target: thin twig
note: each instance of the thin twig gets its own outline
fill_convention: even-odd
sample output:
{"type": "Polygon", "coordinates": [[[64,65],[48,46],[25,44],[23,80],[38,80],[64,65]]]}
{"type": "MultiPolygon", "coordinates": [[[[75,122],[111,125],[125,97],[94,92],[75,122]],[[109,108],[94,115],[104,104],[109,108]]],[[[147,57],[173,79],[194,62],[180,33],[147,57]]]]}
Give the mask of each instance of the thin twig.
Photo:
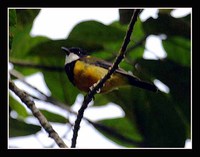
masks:
{"type": "MultiPolygon", "coordinates": [[[[134,45],[130,46],[128,49],[127,47],[126,54],[127,55],[133,50],[139,47],[139,46],[143,46],[143,45],[145,41],[148,36],[149,35],[145,35],[145,36],[140,39],[140,40],[135,42],[134,45]]],[[[113,55],[106,60],[110,61],[113,61],[115,57],[115,53],[113,53],[113,55]]]]}
{"type": "MultiPolygon", "coordinates": [[[[33,94],[25,93],[27,94],[34,99],[43,101],[48,102],[54,105],[56,105],[72,114],[76,115],[76,117],[78,113],[74,111],[71,110],[70,107],[69,107],[62,103],[58,101],[54,98],[46,95],[37,88],[27,82],[26,81],[24,76],[19,72],[14,69],[12,69],[11,71],[10,69],[10,74],[14,77],[18,79],[27,85],[31,88],[32,88],[42,95],[42,96],[46,98],[41,98],[31,95],[33,94]]],[[[131,139],[122,135],[115,130],[114,130],[111,128],[102,124],[97,123],[92,121],[85,117],[81,118],[83,119],[95,127],[101,130],[102,130],[107,133],[110,134],[112,133],[112,135],[121,140],[134,145],[141,145],[141,142],[138,142],[131,139]]],[[[41,142],[40,140],[39,142],[41,142]]]]}
{"type": "Polygon", "coordinates": [[[34,86],[30,84],[27,82],[26,81],[24,76],[18,71],[14,69],[13,69],[9,71],[11,76],[15,77],[16,78],[31,88],[40,94],[40,98],[37,97],[32,95],[31,94],[26,92],[28,95],[35,99],[40,100],[51,103],[52,104],[56,106],[58,106],[70,112],[71,114],[72,110],[71,112],[69,105],[65,104],[62,103],[53,97],[51,96],[49,96],[44,93],[34,86]]]}
{"type": "Polygon", "coordinates": [[[66,144],[64,142],[59,136],[56,131],[55,131],[51,125],[39,110],[40,109],[36,108],[34,101],[32,101],[28,95],[23,91],[18,88],[10,79],[9,81],[9,86],[10,90],[12,90],[21,100],[32,112],[34,116],[38,119],[41,125],[49,135],[53,140],[54,138],[54,140],[60,148],[68,148],[66,144]]]}
{"type": "Polygon", "coordinates": [[[97,92],[103,87],[104,83],[108,80],[118,67],[119,63],[122,61],[125,56],[125,52],[129,42],[130,42],[130,39],[134,25],[137,20],[137,18],[140,12],[140,9],[136,9],[135,11],[134,9],[133,15],[130,22],[128,29],[128,30],[125,37],[122,45],[120,49],[119,54],[116,58],[113,64],[109,69],[107,74],[98,82],[97,82],[84,98],[84,100],[81,107],[78,112],[77,119],[76,119],[73,132],[72,143],[71,147],[75,149],[77,137],[78,136],[78,132],[80,125],[80,123],[84,113],[84,111],[87,107],[89,103],[97,92]]]}
{"type": "Polygon", "coordinates": [[[25,81],[25,77],[18,71],[14,69],[11,69],[9,72],[11,76],[18,79],[22,82],[30,87],[39,93],[41,96],[46,98],[47,95],[45,94],[37,88],[34,86],[25,81]]]}

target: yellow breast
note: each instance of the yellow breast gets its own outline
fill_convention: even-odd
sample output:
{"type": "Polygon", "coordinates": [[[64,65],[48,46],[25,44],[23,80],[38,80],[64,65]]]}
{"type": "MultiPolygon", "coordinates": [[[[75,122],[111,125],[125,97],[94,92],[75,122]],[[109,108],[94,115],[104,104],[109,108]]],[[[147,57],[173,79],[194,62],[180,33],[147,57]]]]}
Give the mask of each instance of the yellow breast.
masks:
{"type": "MultiPolygon", "coordinates": [[[[77,87],[81,90],[87,92],[88,92],[90,87],[94,84],[96,83],[107,74],[107,69],[102,68],[98,66],[93,65],[77,60],[74,67],[74,82],[77,87]]],[[[120,86],[125,85],[127,84],[127,80],[125,77],[118,73],[114,73],[111,77],[111,78],[107,80],[103,88],[102,87],[101,93],[104,93],[112,90],[120,86]]]]}

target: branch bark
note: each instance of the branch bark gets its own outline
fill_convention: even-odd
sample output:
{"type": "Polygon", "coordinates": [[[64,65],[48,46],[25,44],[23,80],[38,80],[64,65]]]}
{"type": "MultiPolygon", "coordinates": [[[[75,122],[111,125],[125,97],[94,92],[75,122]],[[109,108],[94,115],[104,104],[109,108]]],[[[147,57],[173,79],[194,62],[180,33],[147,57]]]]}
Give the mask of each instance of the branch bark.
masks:
{"type": "MultiPolygon", "coordinates": [[[[16,78],[23,82],[23,83],[27,85],[41,94],[42,97],[44,97],[45,98],[38,97],[36,97],[30,94],[26,93],[27,94],[34,99],[35,99],[51,103],[52,104],[58,106],[63,109],[67,111],[72,114],[76,115],[76,117],[78,113],[74,111],[71,110],[67,105],[60,102],[51,96],[48,96],[46,95],[37,88],[26,82],[23,75],[19,72],[13,69],[11,70],[10,71],[10,75],[11,75],[16,78]]],[[[127,143],[133,144],[134,145],[141,146],[141,142],[138,142],[131,139],[122,135],[112,128],[106,126],[102,124],[97,123],[99,122],[94,122],[90,120],[87,118],[83,117],[82,119],[83,119],[95,127],[107,133],[112,135],[117,138],[127,143]]]]}
{"type": "Polygon", "coordinates": [[[94,84],[92,88],[84,98],[84,100],[81,107],[78,112],[77,118],[75,122],[73,133],[71,148],[75,148],[76,144],[77,137],[78,135],[78,131],[80,127],[80,123],[83,117],[84,111],[87,107],[89,103],[97,92],[100,91],[106,81],[108,80],[118,67],[118,66],[125,56],[126,49],[130,40],[131,35],[133,30],[134,25],[137,20],[137,18],[141,10],[139,9],[135,9],[131,18],[131,20],[122,45],[120,49],[119,53],[115,60],[113,64],[109,69],[107,74],[98,82],[95,84],[94,84]]]}
{"type": "Polygon", "coordinates": [[[9,86],[10,90],[12,90],[21,100],[32,112],[35,117],[37,118],[41,125],[49,135],[49,137],[51,137],[57,144],[60,148],[68,148],[67,146],[64,142],[59,136],[56,131],[55,131],[51,125],[39,110],[40,109],[36,108],[34,101],[32,101],[28,95],[23,91],[18,88],[10,79],[9,81],[9,86]]]}

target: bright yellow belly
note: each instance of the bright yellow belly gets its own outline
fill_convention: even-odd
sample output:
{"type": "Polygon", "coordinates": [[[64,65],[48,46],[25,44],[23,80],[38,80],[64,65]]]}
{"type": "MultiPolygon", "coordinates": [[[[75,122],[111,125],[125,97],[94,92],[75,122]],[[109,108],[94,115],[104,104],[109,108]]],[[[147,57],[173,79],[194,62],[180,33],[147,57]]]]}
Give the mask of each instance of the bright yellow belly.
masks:
{"type": "MultiPolygon", "coordinates": [[[[94,84],[96,83],[103,77],[107,74],[107,70],[103,68],[92,65],[87,64],[81,61],[77,61],[75,64],[74,71],[74,82],[77,87],[81,90],[87,92],[88,92],[90,87],[94,84]]],[[[122,77],[122,75],[118,73],[114,73],[111,77],[111,78],[107,80],[104,86],[101,90],[101,93],[104,93],[112,90],[120,86],[128,84],[126,78],[122,77]]]]}

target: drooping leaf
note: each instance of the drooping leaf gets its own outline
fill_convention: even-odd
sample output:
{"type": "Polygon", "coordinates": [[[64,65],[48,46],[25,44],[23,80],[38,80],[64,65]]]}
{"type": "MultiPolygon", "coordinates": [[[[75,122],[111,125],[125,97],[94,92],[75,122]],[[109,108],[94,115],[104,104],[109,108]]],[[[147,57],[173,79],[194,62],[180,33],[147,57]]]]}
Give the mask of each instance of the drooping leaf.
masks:
{"type": "MultiPolygon", "coordinates": [[[[30,35],[30,31],[32,27],[33,21],[37,14],[38,14],[39,10],[33,9],[17,9],[16,12],[17,21],[15,31],[15,35],[13,39],[12,38],[12,43],[10,42],[12,45],[12,48],[9,53],[9,60],[16,59],[24,61],[29,61],[33,62],[38,63],[38,58],[36,57],[34,58],[29,56],[29,50],[34,46],[47,40],[47,38],[43,37],[31,37],[30,35]]],[[[25,69],[17,66],[16,69],[25,75],[29,75],[33,73],[39,71],[35,69],[25,69]]],[[[11,12],[14,9],[10,9],[11,12]]]]}
{"type": "Polygon", "coordinates": [[[138,146],[142,140],[142,138],[137,129],[134,125],[132,125],[128,119],[124,117],[125,118],[108,119],[99,121],[95,123],[92,125],[104,135],[108,138],[117,143],[123,146],[130,147],[138,146]]]}
{"type": "Polygon", "coordinates": [[[46,117],[48,121],[53,122],[61,123],[65,124],[69,122],[69,120],[62,116],[58,114],[45,110],[40,109],[41,113],[46,117]]]}
{"type": "Polygon", "coordinates": [[[117,52],[120,48],[121,43],[121,39],[120,38],[124,32],[124,31],[118,28],[116,28],[112,26],[107,26],[101,23],[94,21],[87,21],[79,23],[76,27],[75,25],[74,29],[71,32],[67,40],[74,40],[77,42],[75,43],[80,43],[80,44],[75,44],[78,45],[82,44],[80,48],[82,48],[86,51],[88,55],[90,55],[107,60],[112,60],[114,59],[117,52]]]}
{"type": "Polygon", "coordinates": [[[9,105],[12,109],[13,110],[17,112],[20,117],[25,118],[29,116],[29,115],[24,106],[18,102],[10,95],[9,96],[9,105]]]}
{"type": "MultiPolygon", "coordinates": [[[[72,31],[69,36],[67,40],[53,41],[48,41],[32,48],[29,53],[29,56],[37,56],[39,59],[41,64],[56,67],[54,66],[64,67],[65,54],[61,51],[61,47],[63,46],[70,47],[80,47],[85,49],[89,51],[89,52],[93,49],[99,50],[99,45],[104,43],[108,41],[108,39],[109,39],[111,44],[112,40],[108,38],[108,36],[112,36],[114,40],[121,40],[121,38],[119,38],[115,35],[121,34],[122,37],[122,31],[115,28],[113,30],[111,26],[106,26],[98,22],[92,21],[87,21],[89,22],[84,22],[77,25],[72,31]],[[97,38],[96,39],[96,34],[102,34],[97,38]]],[[[66,103],[71,105],[75,100],[76,96],[77,95],[79,91],[72,84],[68,79],[66,74],[65,73],[53,72],[45,71],[45,69],[42,70],[44,77],[45,81],[53,96],[66,103]]],[[[93,53],[95,54],[99,54],[98,50],[97,53],[93,53]]]]}
{"type": "Polygon", "coordinates": [[[165,34],[168,36],[181,36],[189,39],[191,35],[190,25],[191,24],[186,22],[180,18],[175,18],[171,16],[168,14],[163,13],[159,13],[157,19],[150,18],[146,20],[143,24],[144,31],[148,34],[165,34]]]}
{"type": "Polygon", "coordinates": [[[76,89],[68,79],[66,73],[65,75],[64,67],[65,55],[63,51],[62,53],[61,47],[66,45],[70,43],[64,40],[52,41],[50,40],[44,43],[40,44],[38,44],[35,48],[34,46],[31,50],[32,53],[30,55],[34,57],[35,56],[39,58],[38,64],[53,67],[61,67],[64,69],[61,71],[56,71],[52,70],[40,69],[40,70],[43,74],[45,82],[47,86],[51,92],[52,96],[62,102],[67,104],[68,105],[72,105],[74,102],[78,93],[77,89],[76,89]]]}
{"type": "Polygon", "coordinates": [[[190,66],[191,54],[191,48],[190,44],[191,44],[190,40],[187,39],[182,37],[170,37],[165,40],[162,40],[162,43],[164,48],[167,53],[167,57],[172,60],[176,62],[182,64],[180,65],[190,66]]]}
{"type": "MultiPolygon", "coordinates": [[[[183,147],[186,137],[186,132],[190,135],[190,124],[189,126],[190,118],[190,82],[190,71],[189,67],[181,66],[189,61],[185,58],[179,62],[179,59],[176,60],[173,53],[167,56],[174,61],[173,63],[169,62],[160,63],[160,61],[148,62],[136,61],[146,75],[146,77],[152,79],[157,78],[166,84],[170,89],[170,94],[158,94],[152,93],[133,87],[126,87],[108,94],[99,96],[97,100],[102,98],[99,104],[102,105],[108,101],[115,102],[119,104],[124,110],[129,121],[130,126],[138,129],[142,137],[144,146],[151,147],[183,147]],[[177,68],[177,62],[179,63],[177,68]]],[[[32,24],[28,26],[26,22],[25,23],[26,27],[24,27],[25,35],[23,35],[24,31],[15,41],[15,47],[19,46],[14,54],[16,58],[29,61],[33,61],[35,63],[52,66],[64,66],[64,54],[60,55],[60,46],[77,46],[89,50],[90,54],[106,59],[112,56],[120,47],[125,34],[126,29],[115,28],[117,26],[107,26],[97,22],[92,21],[88,23],[84,22],[79,24],[74,28],[70,37],[58,44],[61,41],[42,40],[40,41],[36,39],[30,40],[27,34],[29,34],[32,24]],[[18,43],[18,38],[20,42],[18,43]]],[[[75,92],[76,88],[69,82],[65,73],[52,71],[54,72],[47,71],[43,69],[42,71],[47,85],[54,97],[63,102],[71,104],[74,102],[75,98],[79,91],[75,92]]],[[[157,22],[153,21],[153,25],[149,24],[146,26],[149,30],[145,29],[145,33],[143,34],[141,27],[135,27],[132,40],[133,44],[140,39],[140,37],[146,33],[164,33],[168,35],[168,37],[174,35],[188,37],[187,31],[180,33],[184,28],[180,27],[176,22],[174,26],[169,25],[170,30],[168,31],[164,25],[169,26],[165,23],[160,23],[160,18],[157,22]],[[139,34],[137,38],[137,33],[139,34]]],[[[133,60],[140,58],[144,50],[139,47],[135,52],[131,52],[129,58],[133,60]]],[[[133,69],[122,63],[121,66],[127,70],[133,69]]],[[[108,125],[112,127],[116,124],[116,121],[110,121],[108,125]]],[[[123,141],[117,138],[119,144],[125,145],[123,141]]],[[[181,26],[189,28],[185,24],[181,26]]],[[[110,134],[105,136],[107,136],[111,139],[110,134]]],[[[178,42],[185,43],[179,40],[178,40],[178,42]]],[[[136,134],[133,138],[137,138],[136,134]]],[[[116,141],[116,137],[112,139],[116,141]]],[[[185,22],[183,18],[180,19],[185,22]]]]}
{"type": "Polygon", "coordinates": [[[41,127],[37,125],[29,124],[26,123],[22,121],[16,120],[18,119],[9,118],[9,137],[12,137],[25,136],[34,134],[41,130],[41,127]]]}
{"type": "Polygon", "coordinates": [[[137,64],[143,71],[143,73],[149,74],[154,76],[159,80],[168,86],[170,90],[170,93],[174,101],[175,104],[176,102],[177,107],[180,107],[182,114],[183,112],[184,118],[189,124],[190,120],[190,114],[191,108],[190,106],[191,94],[190,88],[191,84],[190,82],[191,78],[190,74],[191,74],[190,70],[191,71],[190,67],[186,67],[167,59],[162,61],[154,60],[148,60],[140,59],[142,60],[138,60],[137,64]]]}
{"type": "Polygon", "coordinates": [[[122,41],[125,33],[122,30],[115,27],[109,26],[107,26],[99,22],[95,21],[85,21],[87,22],[82,22],[75,26],[71,32],[68,37],[68,39],[75,39],[78,41],[84,41],[90,43],[103,44],[112,43],[118,41],[122,41]]]}
{"type": "MultiPolygon", "coordinates": [[[[40,60],[38,56],[31,56],[29,53],[31,48],[34,46],[47,40],[46,38],[40,37],[31,38],[28,33],[30,31],[29,29],[27,33],[25,27],[24,32],[16,32],[15,37],[13,41],[12,51],[9,52],[9,59],[12,63],[12,60],[16,60],[19,62],[21,61],[22,63],[26,62],[36,64],[38,63],[39,65],[39,60],[40,60]]],[[[39,69],[33,68],[27,68],[26,66],[22,66],[16,65],[14,63],[14,68],[20,72],[24,75],[30,75],[39,71],[39,69]]]]}
{"type": "Polygon", "coordinates": [[[53,72],[43,71],[45,81],[47,85],[50,90],[53,97],[66,104],[67,105],[71,106],[75,101],[76,97],[77,96],[79,92],[72,84],[68,79],[66,74],[63,72],[53,72]]]}
{"type": "Polygon", "coordinates": [[[187,128],[184,121],[178,112],[176,108],[175,102],[170,99],[166,94],[149,92],[144,90],[132,87],[128,87],[126,88],[122,88],[118,90],[112,92],[107,95],[108,99],[113,102],[120,105],[126,114],[132,125],[138,129],[141,134],[143,138],[142,145],[144,147],[182,147],[184,146],[187,134],[187,128]]]}

